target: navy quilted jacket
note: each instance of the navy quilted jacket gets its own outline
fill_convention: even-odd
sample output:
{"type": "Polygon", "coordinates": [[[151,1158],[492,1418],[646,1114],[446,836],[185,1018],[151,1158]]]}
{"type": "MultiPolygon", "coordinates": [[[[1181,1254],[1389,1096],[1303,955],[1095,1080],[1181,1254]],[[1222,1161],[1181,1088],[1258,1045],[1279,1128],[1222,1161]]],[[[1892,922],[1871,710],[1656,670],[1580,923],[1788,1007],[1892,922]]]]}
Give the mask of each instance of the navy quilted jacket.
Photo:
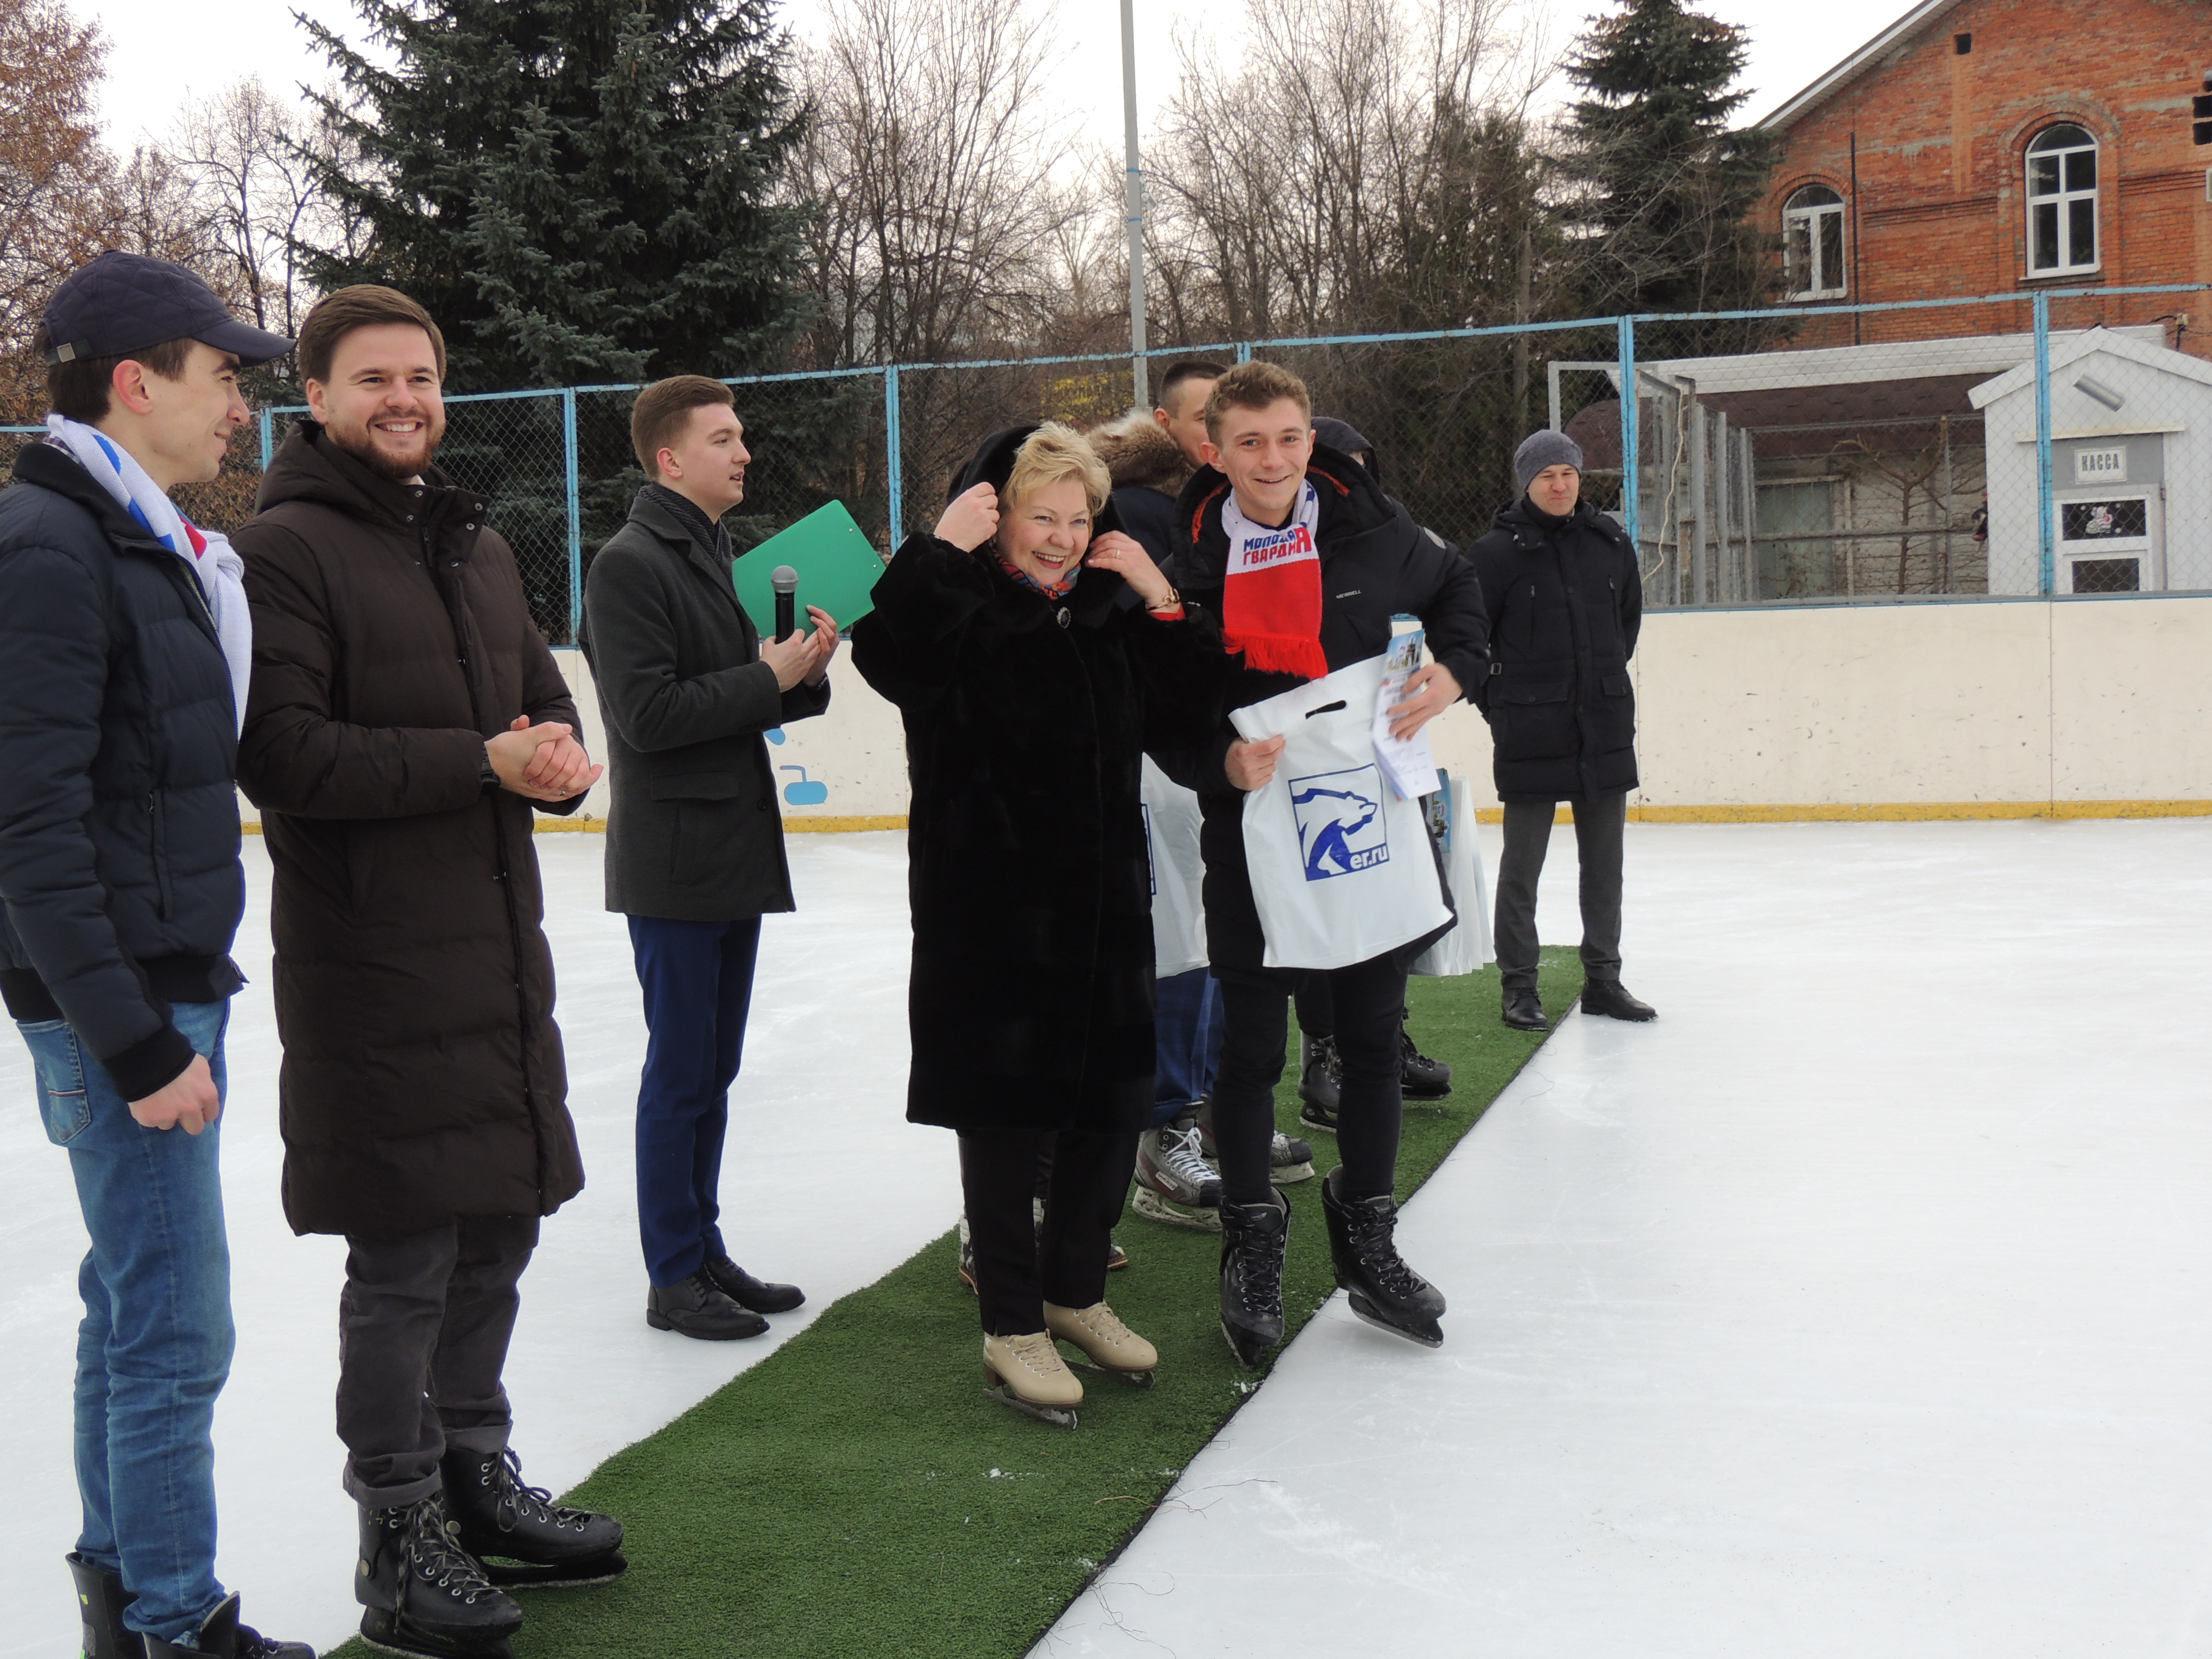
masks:
{"type": "Polygon", "coordinates": [[[0,502],[0,991],[18,1020],[65,1018],[129,1099],[153,1094],[189,1066],[193,1050],[170,1019],[171,1004],[220,1000],[243,982],[228,955],[244,908],[235,787],[237,720],[230,674],[196,578],[63,449],[37,441],[22,449],[0,502]]]}

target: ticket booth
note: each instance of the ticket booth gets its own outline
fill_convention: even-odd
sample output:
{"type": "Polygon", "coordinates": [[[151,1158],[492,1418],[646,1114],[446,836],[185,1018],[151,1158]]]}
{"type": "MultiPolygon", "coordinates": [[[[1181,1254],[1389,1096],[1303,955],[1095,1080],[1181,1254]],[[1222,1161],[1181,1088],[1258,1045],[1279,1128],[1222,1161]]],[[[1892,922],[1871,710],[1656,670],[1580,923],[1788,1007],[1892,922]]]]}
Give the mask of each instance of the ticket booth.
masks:
{"type": "MultiPolygon", "coordinates": [[[[2212,589],[2212,362],[2099,327],[2052,343],[2050,353],[2051,590],[2060,596],[2212,589]]],[[[2042,544],[2038,517],[2036,387],[2033,362],[2026,362],[1969,392],[1985,422],[1989,592],[2031,595],[2042,591],[2042,544]]]]}
{"type": "Polygon", "coordinates": [[[2159,591],[2166,588],[2163,434],[2147,434],[2053,444],[2055,592],[2074,594],[2159,591]]]}

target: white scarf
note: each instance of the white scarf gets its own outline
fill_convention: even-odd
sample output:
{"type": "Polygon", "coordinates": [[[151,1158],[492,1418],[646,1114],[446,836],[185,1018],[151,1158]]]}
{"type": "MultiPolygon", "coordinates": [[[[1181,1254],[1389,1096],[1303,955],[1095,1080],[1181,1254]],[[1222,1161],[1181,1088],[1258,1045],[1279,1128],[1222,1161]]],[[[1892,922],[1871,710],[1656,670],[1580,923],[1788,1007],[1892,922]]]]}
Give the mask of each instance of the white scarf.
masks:
{"type": "Polygon", "coordinates": [[[46,421],[50,440],[66,450],[145,529],[186,564],[198,580],[229,671],[240,731],[243,729],[252,657],[251,621],[243,581],[243,561],[222,532],[204,531],[186,521],[129,452],[93,427],[51,413],[46,421]]]}

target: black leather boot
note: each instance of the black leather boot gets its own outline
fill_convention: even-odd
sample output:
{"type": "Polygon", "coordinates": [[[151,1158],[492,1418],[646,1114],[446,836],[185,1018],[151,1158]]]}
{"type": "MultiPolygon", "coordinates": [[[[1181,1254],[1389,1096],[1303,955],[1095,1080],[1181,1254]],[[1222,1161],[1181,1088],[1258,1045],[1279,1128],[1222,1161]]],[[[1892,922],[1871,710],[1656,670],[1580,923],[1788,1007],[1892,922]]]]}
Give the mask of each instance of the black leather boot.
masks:
{"type": "Polygon", "coordinates": [[[707,1340],[738,1340],[757,1336],[768,1331],[768,1322],[757,1313],[738,1304],[702,1270],[675,1285],[650,1287],[646,1319],[651,1328],[707,1340]]]}
{"type": "Polygon", "coordinates": [[[513,1659],[508,1640],[524,1623],[521,1607],[489,1582],[479,1563],[462,1547],[441,1492],[409,1505],[361,1510],[360,1554],[355,1581],[356,1599],[365,1605],[361,1633],[371,1647],[420,1659],[513,1659]]]}
{"type": "Polygon", "coordinates": [[[1256,1369],[1266,1351],[1283,1340],[1284,1325],[1281,1284],[1291,1210],[1287,1199],[1277,1190],[1269,1203],[1256,1205],[1221,1204],[1219,1210],[1223,1235],[1220,1274],[1220,1306],[1223,1331],[1239,1364],[1248,1370],[1256,1369]]]}
{"type": "Polygon", "coordinates": [[[1395,1246],[1395,1200],[1389,1194],[1353,1201],[1342,1197],[1343,1169],[1340,1166],[1323,1181],[1322,1196],[1337,1283],[1346,1291],[1352,1311],[1363,1321],[1426,1346],[1441,1346],[1443,1335],[1437,1322],[1446,1310],[1444,1297],[1407,1264],[1395,1246]]]}
{"type": "Polygon", "coordinates": [[[1547,1030],[1548,1026],[1536,989],[1532,986],[1508,985],[1504,988],[1502,1018],[1507,1026],[1517,1030],[1539,1032],[1547,1030]]]}
{"type": "Polygon", "coordinates": [[[575,1587],[610,1582],[625,1571],[627,1563],[619,1551],[624,1531],[619,1520],[556,1504],[548,1492],[523,1484],[514,1452],[483,1453],[449,1448],[440,1461],[445,1499],[460,1546],[483,1566],[487,1580],[498,1589],[575,1587]]]}
{"type": "Polygon", "coordinates": [[[125,1588],[118,1574],[95,1565],[74,1551],[65,1558],[75,1584],[82,1627],[81,1659],[141,1659],[146,1650],[143,1637],[124,1626],[123,1609],[137,1598],[125,1588]]]}
{"type": "Polygon", "coordinates": [[[1616,1019],[1638,1023],[1651,1021],[1656,1018],[1656,1009],[1627,993],[1619,981],[1591,980],[1585,984],[1581,1000],[1584,1013],[1606,1016],[1616,1019]]]}
{"type": "Polygon", "coordinates": [[[316,1659],[313,1647],[306,1644],[283,1642],[266,1638],[240,1622],[240,1598],[234,1593],[202,1622],[192,1648],[179,1647],[155,1638],[144,1638],[143,1650],[149,1659],[316,1659]]]}
{"type": "Polygon", "coordinates": [[[740,1307],[761,1315],[787,1312],[800,1307],[805,1300],[802,1291],[794,1285],[762,1281],[747,1273],[726,1255],[708,1257],[702,1269],[712,1282],[740,1307]]]}

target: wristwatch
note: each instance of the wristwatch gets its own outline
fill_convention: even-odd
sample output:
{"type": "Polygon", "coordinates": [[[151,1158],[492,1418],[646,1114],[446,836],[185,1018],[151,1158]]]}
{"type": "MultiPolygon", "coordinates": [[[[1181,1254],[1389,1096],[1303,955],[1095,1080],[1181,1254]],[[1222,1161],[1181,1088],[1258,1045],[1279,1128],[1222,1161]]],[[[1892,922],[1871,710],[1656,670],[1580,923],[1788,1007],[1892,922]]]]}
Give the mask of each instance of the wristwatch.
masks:
{"type": "Polygon", "coordinates": [[[487,795],[495,792],[502,787],[501,780],[492,763],[487,749],[480,763],[480,779],[483,793],[487,795]]]}

